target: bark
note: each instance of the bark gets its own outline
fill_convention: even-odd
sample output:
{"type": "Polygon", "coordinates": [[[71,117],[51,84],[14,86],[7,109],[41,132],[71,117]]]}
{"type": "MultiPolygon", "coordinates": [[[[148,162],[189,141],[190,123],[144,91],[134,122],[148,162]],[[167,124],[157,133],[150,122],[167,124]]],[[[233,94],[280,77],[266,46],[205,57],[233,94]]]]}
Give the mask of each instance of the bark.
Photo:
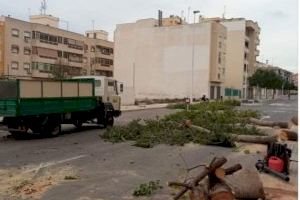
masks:
{"type": "Polygon", "coordinates": [[[225,175],[230,175],[241,169],[242,169],[242,165],[241,164],[237,164],[233,166],[225,169],[225,175]]]}
{"type": "Polygon", "coordinates": [[[210,193],[209,195],[211,200],[234,200],[235,198],[230,187],[224,182],[221,182],[217,184],[212,188],[211,187],[210,193]]]}
{"type": "Polygon", "coordinates": [[[280,133],[285,135],[283,136],[287,138],[287,140],[296,141],[298,140],[298,133],[292,130],[288,129],[283,129],[280,131],[282,132],[280,133]]]}
{"type": "Polygon", "coordinates": [[[281,128],[288,128],[288,122],[279,122],[269,121],[265,121],[253,118],[250,118],[249,121],[250,123],[261,126],[266,126],[273,127],[277,126],[281,128]]]}
{"type": "Polygon", "coordinates": [[[203,132],[207,133],[211,133],[211,131],[205,128],[199,126],[191,125],[190,124],[190,128],[203,132]]]}
{"type": "Polygon", "coordinates": [[[298,116],[293,116],[291,119],[291,121],[294,125],[298,126],[298,116]]]}
{"type": "Polygon", "coordinates": [[[236,200],[237,199],[257,199],[262,198],[260,199],[265,199],[264,188],[263,190],[263,185],[257,172],[247,170],[243,170],[242,172],[237,175],[239,176],[230,176],[230,179],[227,179],[228,183],[231,185],[235,195],[236,200]]]}
{"type": "Polygon", "coordinates": [[[232,137],[233,135],[233,140],[237,142],[255,143],[260,144],[268,144],[274,142],[278,141],[277,140],[277,136],[276,135],[272,136],[262,136],[246,135],[239,135],[233,134],[232,137]]]}

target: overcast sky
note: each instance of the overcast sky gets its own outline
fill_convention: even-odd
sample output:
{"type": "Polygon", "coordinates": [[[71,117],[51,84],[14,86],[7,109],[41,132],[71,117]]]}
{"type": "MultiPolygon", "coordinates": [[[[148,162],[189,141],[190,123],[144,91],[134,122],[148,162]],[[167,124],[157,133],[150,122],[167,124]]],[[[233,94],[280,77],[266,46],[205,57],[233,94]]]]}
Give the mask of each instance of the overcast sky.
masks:
{"type": "MultiPolygon", "coordinates": [[[[92,20],[95,20],[95,29],[102,29],[110,32],[110,38],[113,38],[113,34],[116,24],[132,22],[138,19],[147,18],[156,18],[158,9],[163,10],[164,16],[168,16],[172,14],[180,16],[182,9],[187,16],[188,6],[193,10],[200,10],[202,15],[206,17],[222,16],[224,9],[224,5],[226,5],[226,13],[225,17],[229,18],[234,17],[242,17],[253,20],[258,22],[261,29],[261,33],[260,38],[261,42],[259,47],[260,53],[259,61],[269,59],[269,62],[297,73],[298,61],[298,55],[297,51],[298,45],[298,0],[147,0],[56,0],[47,0],[47,13],[60,18],[69,22],[69,30],[81,33],[88,29],[92,29],[92,20]]],[[[38,14],[40,8],[41,0],[0,0],[0,15],[10,15],[15,18],[28,20],[29,13],[34,14],[38,14]]],[[[61,26],[66,27],[66,23],[62,23],[61,26]]]]}

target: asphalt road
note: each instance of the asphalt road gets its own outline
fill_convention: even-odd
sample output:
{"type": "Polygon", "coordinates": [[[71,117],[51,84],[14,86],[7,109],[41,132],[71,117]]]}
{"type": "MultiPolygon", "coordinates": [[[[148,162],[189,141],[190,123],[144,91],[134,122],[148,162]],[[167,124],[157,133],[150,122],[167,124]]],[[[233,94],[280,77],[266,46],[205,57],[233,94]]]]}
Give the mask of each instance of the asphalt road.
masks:
{"type": "MultiPolygon", "coordinates": [[[[67,200],[109,200],[134,199],[132,193],[139,184],[154,180],[160,180],[164,188],[156,193],[151,199],[170,199],[170,189],[165,185],[168,180],[181,180],[186,176],[185,169],[200,163],[208,163],[215,156],[226,156],[232,164],[242,162],[243,167],[253,171],[255,162],[262,157],[257,151],[264,151],[264,146],[242,147],[240,151],[234,151],[229,148],[223,148],[212,146],[204,146],[189,144],[183,147],[160,145],[150,149],[137,148],[128,143],[112,144],[104,141],[98,136],[106,130],[88,125],[84,130],[78,131],[71,126],[65,126],[63,134],[56,138],[33,138],[29,140],[21,140],[17,141],[7,136],[8,132],[0,132],[0,188],[0,199],[9,199],[13,200],[24,199],[67,200]],[[17,189],[25,183],[28,185],[28,190],[21,192],[17,189]],[[247,147],[251,152],[247,155],[242,152],[247,147]]],[[[290,101],[282,100],[256,105],[243,106],[243,108],[257,109],[264,112],[266,119],[286,120],[297,113],[298,108],[296,99],[290,101]]],[[[162,116],[176,111],[164,109],[156,109],[124,112],[122,116],[116,120],[116,124],[124,124],[133,119],[142,118],[154,118],[158,116],[162,116]]],[[[294,192],[297,182],[298,169],[295,163],[291,168],[291,184],[281,186],[294,192]]],[[[271,182],[275,182],[271,177],[265,176],[271,182]]],[[[293,147],[297,152],[297,143],[293,147]]]]}

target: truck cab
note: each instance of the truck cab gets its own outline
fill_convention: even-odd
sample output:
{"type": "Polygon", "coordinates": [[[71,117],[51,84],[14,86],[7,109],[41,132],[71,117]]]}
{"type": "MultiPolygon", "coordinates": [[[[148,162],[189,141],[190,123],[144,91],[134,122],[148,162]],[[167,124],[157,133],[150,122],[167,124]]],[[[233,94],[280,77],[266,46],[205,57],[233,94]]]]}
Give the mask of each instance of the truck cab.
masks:
{"type": "Polygon", "coordinates": [[[95,96],[102,100],[104,104],[105,103],[111,103],[115,111],[120,111],[121,109],[121,101],[120,94],[123,93],[123,83],[119,82],[114,79],[110,77],[102,76],[75,76],[77,77],[73,77],[73,79],[94,79],[94,88],[95,96]]]}

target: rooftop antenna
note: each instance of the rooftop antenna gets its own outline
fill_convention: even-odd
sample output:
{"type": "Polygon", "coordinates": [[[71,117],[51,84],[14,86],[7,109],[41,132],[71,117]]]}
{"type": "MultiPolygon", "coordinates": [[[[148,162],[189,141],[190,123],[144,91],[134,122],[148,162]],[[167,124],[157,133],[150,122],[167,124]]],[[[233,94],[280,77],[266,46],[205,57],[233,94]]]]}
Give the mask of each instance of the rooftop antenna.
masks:
{"type": "Polygon", "coordinates": [[[47,5],[46,0],[42,0],[40,10],[40,14],[42,15],[46,15],[46,13],[47,5]]]}
{"type": "Polygon", "coordinates": [[[222,13],[222,18],[225,19],[226,9],[226,5],[224,5],[223,14],[222,13]]]}

